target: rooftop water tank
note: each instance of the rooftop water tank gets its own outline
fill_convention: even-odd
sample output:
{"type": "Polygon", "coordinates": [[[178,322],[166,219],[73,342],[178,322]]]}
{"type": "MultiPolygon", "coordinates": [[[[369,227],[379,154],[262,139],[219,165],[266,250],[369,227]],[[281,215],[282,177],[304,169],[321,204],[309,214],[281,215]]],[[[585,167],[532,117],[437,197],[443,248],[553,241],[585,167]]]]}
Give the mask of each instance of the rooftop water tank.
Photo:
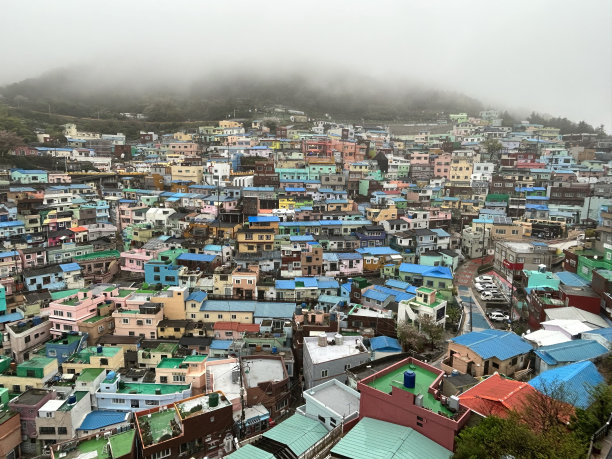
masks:
{"type": "Polygon", "coordinates": [[[278,351],[277,347],[272,347],[271,351],[273,353],[271,354],[276,354],[278,351]]]}
{"type": "Polygon", "coordinates": [[[103,352],[103,347],[101,346],[97,346],[97,352],[98,354],[102,354],[103,352]]]}
{"type": "Polygon", "coordinates": [[[413,389],[415,388],[416,376],[415,372],[410,370],[408,370],[404,372],[404,387],[409,389],[413,389]]]}
{"type": "Polygon", "coordinates": [[[71,394],[68,398],[68,405],[72,405],[76,404],[77,400],[77,398],[75,394],[71,394]]]}
{"type": "Polygon", "coordinates": [[[214,407],[218,406],[219,400],[219,393],[215,392],[213,392],[209,394],[209,405],[211,408],[214,407]]]}
{"type": "Polygon", "coordinates": [[[334,337],[337,346],[338,345],[342,345],[343,343],[343,335],[342,335],[338,333],[334,337]]]}
{"type": "Polygon", "coordinates": [[[116,374],[116,372],[115,371],[111,371],[107,373],[106,379],[107,379],[111,380],[115,378],[116,374]]]}
{"type": "Polygon", "coordinates": [[[318,344],[320,347],[324,347],[327,346],[327,335],[325,332],[321,332],[318,337],[318,344]]]}

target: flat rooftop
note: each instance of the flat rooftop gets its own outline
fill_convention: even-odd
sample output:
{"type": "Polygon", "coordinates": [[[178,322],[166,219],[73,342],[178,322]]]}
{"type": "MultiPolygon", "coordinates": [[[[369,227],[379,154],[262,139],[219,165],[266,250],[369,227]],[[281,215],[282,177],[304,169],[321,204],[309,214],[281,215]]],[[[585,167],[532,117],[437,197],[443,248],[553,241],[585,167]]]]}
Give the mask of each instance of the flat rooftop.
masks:
{"type": "Polygon", "coordinates": [[[115,435],[112,435],[108,440],[103,436],[99,438],[93,438],[79,443],[74,450],[73,441],[65,443],[66,451],[61,448],[55,452],[55,457],[62,457],[62,459],[72,459],[88,457],[102,459],[111,459],[128,455],[132,450],[136,431],[132,429],[115,435]],[[110,442],[110,451],[105,451],[106,442],[110,442]]]}
{"type": "MultiPolygon", "coordinates": [[[[343,336],[343,344],[339,345],[329,343],[325,346],[318,346],[318,337],[304,337],[304,347],[307,348],[312,360],[313,364],[317,364],[346,357],[356,355],[369,353],[362,343],[357,349],[357,342],[361,343],[363,342],[361,336],[343,336]]],[[[328,334],[328,341],[333,338],[334,334],[328,334]]]]}
{"type": "Polygon", "coordinates": [[[178,408],[182,418],[184,419],[194,415],[201,414],[199,413],[214,411],[232,404],[221,394],[219,394],[218,403],[215,407],[210,406],[210,399],[209,395],[200,395],[184,401],[180,403],[176,403],[176,407],[178,408]]]}
{"type": "Polygon", "coordinates": [[[340,383],[335,380],[332,380],[310,389],[305,392],[306,395],[311,397],[342,416],[347,417],[359,410],[360,398],[359,393],[340,383]]]}
{"type": "Polygon", "coordinates": [[[151,442],[146,441],[147,437],[143,434],[143,440],[146,446],[159,443],[162,437],[168,437],[167,440],[174,436],[173,429],[171,421],[180,422],[178,415],[174,407],[168,407],[168,410],[154,412],[149,415],[138,417],[138,422],[140,425],[141,433],[144,429],[144,426],[148,424],[151,435],[151,442]]]}
{"type": "Polygon", "coordinates": [[[261,383],[271,381],[282,381],[285,377],[285,368],[282,359],[250,359],[243,359],[243,366],[246,379],[246,383],[247,387],[255,387],[261,383]]]}
{"type": "Polygon", "coordinates": [[[143,383],[136,383],[126,382],[121,384],[121,387],[117,389],[117,393],[127,394],[131,393],[142,394],[155,395],[158,388],[160,390],[162,395],[181,392],[189,389],[191,385],[165,384],[143,383]]]}
{"type": "Polygon", "coordinates": [[[227,362],[229,363],[209,364],[206,365],[206,371],[211,373],[213,377],[213,390],[218,391],[222,391],[228,399],[233,400],[240,397],[240,386],[238,381],[233,382],[232,377],[232,370],[237,367],[237,362],[227,362]]]}
{"type": "Polygon", "coordinates": [[[434,396],[427,391],[438,376],[439,375],[417,365],[412,364],[408,364],[375,379],[368,383],[368,386],[372,387],[385,393],[391,393],[393,387],[410,392],[416,395],[423,394],[423,406],[428,409],[436,413],[440,412],[447,417],[451,417],[454,414],[446,408],[439,400],[436,400],[434,396]],[[412,371],[416,374],[415,388],[406,388],[403,383],[405,371],[412,371]]]}

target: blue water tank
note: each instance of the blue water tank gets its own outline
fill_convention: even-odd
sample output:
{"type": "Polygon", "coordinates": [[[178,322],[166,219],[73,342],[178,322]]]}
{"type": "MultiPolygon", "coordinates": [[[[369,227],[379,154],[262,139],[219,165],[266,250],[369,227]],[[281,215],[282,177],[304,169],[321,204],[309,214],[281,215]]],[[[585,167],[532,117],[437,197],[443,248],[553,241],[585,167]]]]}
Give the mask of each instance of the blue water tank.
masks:
{"type": "Polygon", "coordinates": [[[335,322],[336,320],[336,313],[330,313],[330,321],[335,322]]]}
{"type": "Polygon", "coordinates": [[[98,347],[97,345],[97,352],[98,354],[102,354],[103,352],[103,347],[99,345],[98,347]]]}
{"type": "Polygon", "coordinates": [[[277,347],[272,347],[272,354],[276,354],[278,351],[277,347]]]}
{"type": "Polygon", "coordinates": [[[106,379],[111,380],[115,378],[116,374],[116,372],[115,371],[111,371],[107,373],[106,379]]]}
{"type": "Polygon", "coordinates": [[[410,389],[416,388],[415,387],[416,375],[414,371],[408,370],[404,372],[404,387],[410,389]]]}
{"type": "Polygon", "coordinates": [[[77,400],[77,398],[75,394],[71,394],[68,398],[68,405],[72,405],[76,404],[77,400]]]}
{"type": "Polygon", "coordinates": [[[37,316],[32,319],[32,322],[34,326],[38,325],[42,323],[42,319],[39,317],[37,316]]]}

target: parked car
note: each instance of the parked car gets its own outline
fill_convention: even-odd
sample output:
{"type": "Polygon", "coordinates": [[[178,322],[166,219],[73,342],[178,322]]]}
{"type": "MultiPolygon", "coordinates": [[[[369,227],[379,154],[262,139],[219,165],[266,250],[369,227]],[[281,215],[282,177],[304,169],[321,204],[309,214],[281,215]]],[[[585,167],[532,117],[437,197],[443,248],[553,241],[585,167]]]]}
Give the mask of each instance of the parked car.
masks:
{"type": "Polygon", "coordinates": [[[480,292],[484,291],[485,290],[485,286],[483,284],[477,283],[474,286],[477,291],[480,292]]]}
{"type": "Polygon", "coordinates": [[[491,283],[493,282],[493,278],[490,276],[486,276],[480,276],[475,278],[474,281],[476,283],[491,283]]]}
{"type": "Polygon", "coordinates": [[[507,315],[500,311],[495,311],[488,314],[489,318],[493,321],[499,322],[506,321],[507,321],[511,318],[507,315]]]}

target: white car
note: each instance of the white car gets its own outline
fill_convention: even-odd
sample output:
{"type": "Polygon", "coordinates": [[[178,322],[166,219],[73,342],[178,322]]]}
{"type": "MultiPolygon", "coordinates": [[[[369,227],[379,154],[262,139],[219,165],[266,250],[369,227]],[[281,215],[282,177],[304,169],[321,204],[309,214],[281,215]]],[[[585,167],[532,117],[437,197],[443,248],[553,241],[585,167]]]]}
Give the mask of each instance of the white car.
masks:
{"type": "Polygon", "coordinates": [[[491,283],[493,282],[493,278],[490,276],[486,276],[480,276],[475,278],[474,281],[476,283],[491,283]]]}
{"type": "Polygon", "coordinates": [[[495,311],[490,313],[489,314],[489,318],[493,321],[499,322],[504,321],[510,320],[509,316],[499,311],[495,311]]]}
{"type": "Polygon", "coordinates": [[[477,283],[474,286],[477,291],[480,292],[484,291],[486,288],[483,284],[477,283]]]}

